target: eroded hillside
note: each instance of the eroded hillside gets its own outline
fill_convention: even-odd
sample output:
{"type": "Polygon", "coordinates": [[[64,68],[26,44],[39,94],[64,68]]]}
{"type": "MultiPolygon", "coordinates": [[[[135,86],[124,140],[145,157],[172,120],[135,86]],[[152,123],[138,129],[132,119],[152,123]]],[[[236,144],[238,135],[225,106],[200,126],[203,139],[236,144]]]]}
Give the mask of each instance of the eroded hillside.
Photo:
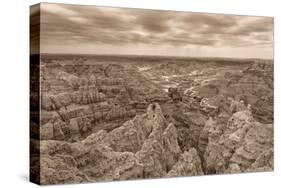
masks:
{"type": "Polygon", "coordinates": [[[41,173],[40,180],[42,184],[135,179],[231,173],[273,170],[273,67],[271,62],[218,62],[214,61],[206,62],[181,60],[170,62],[162,59],[150,61],[143,59],[138,59],[131,62],[127,59],[122,63],[112,60],[102,61],[79,58],[67,60],[63,59],[43,59],[41,65],[41,110],[40,145],[35,138],[32,150],[40,152],[40,165],[41,173]]]}

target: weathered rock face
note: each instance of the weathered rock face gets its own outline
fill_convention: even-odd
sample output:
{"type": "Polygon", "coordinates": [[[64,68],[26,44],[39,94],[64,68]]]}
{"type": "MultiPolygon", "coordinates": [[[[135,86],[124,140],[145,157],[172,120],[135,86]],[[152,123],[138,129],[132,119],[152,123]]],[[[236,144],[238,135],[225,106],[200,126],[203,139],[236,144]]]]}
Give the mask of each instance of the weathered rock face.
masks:
{"type": "Polygon", "coordinates": [[[153,125],[153,128],[147,139],[144,143],[140,151],[136,153],[136,155],[144,165],[144,178],[159,177],[165,176],[168,170],[174,165],[177,160],[180,149],[177,142],[177,131],[173,124],[166,125],[165,119],[162,114],[161,110],[159,106],[153,107],[155,106],[150,105],[147,112],[152,111],[155,107],[155,113],[150,113],[148,117],[153,125]]]}
{"type": "Polygon", "coordinates": [[[75,182],[90,181],[120,180],[142,178],[162,177],[167,175],[171,169],[178,171],[179,166],[184,164],[186,160],[191,164],[193,160],[197,161],[194,167],[185,166],[187,172],[180,172],[186,175],[192,175],[191,170],[195,168],[201,173],[200,163],[195,149],[191,149],[189,153],[183,154],[182,161],[178,163],[181,151],[177,141],[177,128],[172,124],[168,124],[162,113],[160,106],[156,103],[149,105],[146,113],[142,115],[138,115],[132,120],[126,122],[120,127],[108,132],[102,130],[92,134],[82,141],[74,143],[70,143],[63,141],[41,141],[41,157],[42,173],[41,178],[42,184],[55,183],[63,183],[71,181],[75,182]],[[173,167],[176,163],[178,167],[173,167]]]}
{"type": "MultiPolygon", "coordinates": [[[[130,68],[126,69],[123,66],[115,64],[102,65],[94,64],[86,64],[82,58],[76,66],[76,61],[64,64],[56,63],[60,65],[53,67],[53,63],[48,63],[44,64],[41,70],[42,84],[41,88],[42,92],[41,101],[42,111],[41,130],[42,140],[64,140],[73,142],[83,139],[92,133],[101,130],[105,130],[110,131],[120,126],[125,122],[132,118],[137,114],[142,114],[150,103],[163,100],[157,97],[159,93],[150,82],[146,80],[130,68]]],[[[164,101],[169,98],[163,98],[164,101]]]]}
{"type": "Polygon", "coordinates": [[[259,166],[259,168],[264,169],[272,170],[272,156],[269,151],[273,148],[273,128],[272,124],[262,124],[255,121],[250,111],[238,111],[230,118],[225,126],[218,126],[216,121],[209,120],[206,124],[203,132],[201,136],[200,152],[204,151],[204,148],[206,146],[204,157],[205,163],[205,169],[206,173],[225,173],[226,171],[235,173],[238,172],[243,172],[250,171],[252,167],[250,166],[259,166]],[[269,162],[260,162],[260,159],[265,156],[269,162]],[[206,145],[206,136],[208,139],[208,144],[206,145]]]}
{"type": "Polygon", "coordinates": [[[177,89],[178,88],[169,88],[168,91],[170,99],[171,97],[173,101],[181,101],[182,99],[182,97],[180,93],[177,89]]]}
{"type": "Polygon", "coordinates": [[[51,95],[43,94],[42,99],[42,108],[49,111],[62,109],[62,107],[66,107],[72,105],[78,104],[82,105],[94,103],[102,102],[106,100],[106,96],[102,93],[98,92],[96,89],[92,88],[84,88],[77,91],[62,93],[60,93],[56,95],[51,95]]]}
{"type": "Polygon", "coordinates": [[[251,164],[251,165],[248,169],[248,171],[254,172],[259,171],[272,171],[274,168],[274,155],[273,148],[271,148],[261,153],[255,161],[255,162],[251,164]]]}
{"type": "Polygon", "coordinates": [[[216,126],[216,122],[211,116],[205,123],[205,125],[200,134],[198,144],[198,151],[201,157],[202,156],[203,156],[209,141],[209,134],[213,133],[214,131],[215,133],[216,126]]]}
{"type": "Polygon", "coordinates": [[[197,148],[199,140],[199,137],[203,128],[204,128],[205,121],[207,120],[207,117],[201,113],[200,113],[199,109],[193,109],[193,107],[182,102],[179,102],[175,104],[173,103],[167,103],[162,105],[163,111],[164,114],[167,120],[171,122],[177,127],[178,137],[178,142],[181,149],[182,150],[188,150],[193,147],[197,148]]]}
{"type": "MultiPolygon", "coordinates": [[[[42,141],[34,140],[32,151],[40,151],[41,156],[34,156],[32,163],[41,165],[41,184],[119,180],[184,176],[261,171],[273,171],[273,90],[272,65],[262,62],[239,65],[220,65],[216,62],[206,64],[202,63],[192,62],[161,63],[157,62],[153,65],[149,63],[142,66],[130,62],[126,64],[98,63],[84,63],[82,58],[76,61],[63,64],[59,62],[43,65],[41,72],[43,94],[41,98],[42,105],[41,122],[32,124],[34,131],[40,124],[40,131],[35,134],[42,141]]],[[[35,169],[32,173],[38,173],[35,169]]]]}
{"type": "MultiPolygon", "coordinates": [[[[250,104],[253,112],[253,117],[258,121],[264,123],[273,123],[273,64],[270,62],[257,62],[246,66],[244,69],[238,69],[233,66],[233,70],[225,68],[226,70],[222,69],[216,74],[210,76],[210,78],[206,79],[206,73],[204,73],[204,76],[198,76],[194,78],[200,81],[185,91],[188,93],[191,89],[197,95],[210,99],[221,95],[226,98],[231,97],[237,99],[238,101],[242,100],[246,105],[250,104]]],[[[181,84],[180,87],[184,87],[184,84],[181,84]]]]}
{"type": "Polygon", "coordinates": [[[186,150],[183,154],[181,154],[179,159],[178,161],[172,168],[169,172],[168,175],[170,177],[191,176],[202,175],[204,174],[201,167],[201,162],[200,158],[197,153],[196,149],[192,148],[187,152],[186,150]]]}

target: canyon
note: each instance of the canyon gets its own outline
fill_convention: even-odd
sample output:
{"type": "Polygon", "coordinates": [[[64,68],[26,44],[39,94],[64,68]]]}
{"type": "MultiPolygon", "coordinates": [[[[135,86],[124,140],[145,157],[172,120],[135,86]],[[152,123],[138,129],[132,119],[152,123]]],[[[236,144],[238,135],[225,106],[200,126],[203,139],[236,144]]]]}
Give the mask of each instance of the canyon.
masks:
{"type": "MultiPolygon", "coordinates": [[[[35,80],[40,79],[40,96],[37,91],[30,92],[34,101],[40,101],[40,120],[31,122],[31,128],[34,132],[31,142],[31,151],[40,155],[33,158],[30,162],[40,166],[40,174],[38,178],[41,184],[54,184],[121,180],[187,176],[194,176],[212,174],[223,174],[264,171],[272,171],[274,167],[273,161],[273,124],[274,120],[273,107],[273,64],[272,60],[246,59],[206,58],[165,57],[145,56],[132,56],[50,55],[46,54],[41,56],[40,69],[40,75],[31,75],[35,80]]],[[[38,173],[35,169],[31,173],[38,173]]]]}

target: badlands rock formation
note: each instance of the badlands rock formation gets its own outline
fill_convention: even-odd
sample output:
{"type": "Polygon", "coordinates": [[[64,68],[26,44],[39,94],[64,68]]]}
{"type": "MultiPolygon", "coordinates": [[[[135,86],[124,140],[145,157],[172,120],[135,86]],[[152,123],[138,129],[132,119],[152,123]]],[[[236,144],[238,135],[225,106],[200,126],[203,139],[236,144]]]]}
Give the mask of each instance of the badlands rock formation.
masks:
{"type": "Polygon", "coordinates": [[[41,156],[40,160],[41,166],[41,184],[92,181],[99,181],[120,180],[142,178],[152,178],[168,176],[176,176],[183,175],[187,176],[203,174],[200,159],[194,147],[187,151],[182,152],[178,144],[177,138],[177,128],[172,124],[167,122],[162,113],[159,105],[157,103],[149,105],[146,113],[141,115],[137,115],[134,119],[126,122],[121,126],[108,133],[103,130],[92,134],[85,139],[75,143],[51,140],[47,141],[41,141],[40,150],[41,156]]]}
{"type": "Polygon", "coordinates": [[[262,124],[255,121],[250,111],[240,111],[235,113],[230,117],[225,125],[219,125],[218,122],[211,119],[207,121],[203,131],[205,135],[201,135],[201,140],[208,139],[206,146],[202,140],[200,148],[204,151],[205,171],[207,173],[223,173],[228,172],[232,173],[251,171],[253,170],[252,166],[257,166],[264,170],[273,170],[272,158],[273,138],[273,124],[262,124]],[[262,162],[260,158],[270,161],[271,162],[262,162]],[[205,151],[201,148],[205,146],[205,151]]]}
{"type": "MultiPolygon", "coordinates": [[[[84,59],[76,59],[67,62],[56,60],[45,61],[41,66],[40,78],[42,82],[41,88],[41,116],[40,123],[38,118],[31,123],[32,135],[31,153],[33,157],[31,163],[40,167],[41,173],[37,180],[44,184],[54,184],[152,178],[203,175],[263,171],[272,171],[274,167],[273,156],[273,65],[266,62],[235,64],[224,64],[220,62],[197,62],[193,60],[188,63],[181,60],[170,63],[155,60],[154,64],[145,62],[113,63],[107,63],[89,62],[84,59]],[[36,128],[40,125],[40,132],[36,128]]],[[[33,98],[38,100],[38,91],[34,91],[33,98]]],[[[34,168],[30,173],[39,174],[38,169],[34,168]]],[[[34,109],[39,107],[34,103],[34,109]]]]}
{"type": "Polygon", "coordinates": [[[67,64],[63,66],[58,63],[52,63],[42,65],[41,75],[42,83],[41,90],[42,94],[41,98],[42,116],[41,139],[46,140],[54,140],[77,141],[83,139],[92,133],[101,130],[111,130],[122,125],[126,121],[133,118],[137,114],[145,112],[147,105],[155,101],[161,102],[166,100],[165,96],[160,97],[160,92],[155,91],[155,85],[151,84],[142,85],[148,81],[143,79],[138,79],[137,73],[131,70],[126,70],[121,66],[111,64],[102,66],[98,65],[87,65],[83,64],[79,65],[67,64]]]}
{"type": "Polygon", "coordinates": [[[179,145],[179,130],[171,123],[166,120],[158,103],[149,105],[146,114],[138,115],[133,119],[126,122],[121,126],[109,132],[102,130],[90,135],[82,141],[71,143],[64,141],[57,141],[53,140],[41,141],[40,148],[41,180],[42,184],[93,181],[102,181],[167,177],[201,175],[206,174],[233,173],[253,171],[265,171],[273,169],[273,129],[272,124],[263,124],[256,122],[249,111],[240,111],[233,114],[228,120],[225,125],[219,124],[219,120],[208,119],[200,133],[198,145],[182,151],[179,145]]]}

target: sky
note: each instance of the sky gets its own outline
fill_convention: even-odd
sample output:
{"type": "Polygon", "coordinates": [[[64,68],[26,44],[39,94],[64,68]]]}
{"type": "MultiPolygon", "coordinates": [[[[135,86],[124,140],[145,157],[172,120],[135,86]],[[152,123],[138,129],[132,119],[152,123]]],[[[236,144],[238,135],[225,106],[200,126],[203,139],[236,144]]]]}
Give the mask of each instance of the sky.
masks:
{"type": "Polygon", "coordinates": [[[239,16],[232,15],[197,13],[190,12],[168,11],[136,9],[73,5],[43,3],[41,6],[41,26],[40,47],[41,53],[87,54],[150,55],[179,56],[206,57],[254,58],[258,58],[273,59],[273,18],[269,17],[239,16]]]}

